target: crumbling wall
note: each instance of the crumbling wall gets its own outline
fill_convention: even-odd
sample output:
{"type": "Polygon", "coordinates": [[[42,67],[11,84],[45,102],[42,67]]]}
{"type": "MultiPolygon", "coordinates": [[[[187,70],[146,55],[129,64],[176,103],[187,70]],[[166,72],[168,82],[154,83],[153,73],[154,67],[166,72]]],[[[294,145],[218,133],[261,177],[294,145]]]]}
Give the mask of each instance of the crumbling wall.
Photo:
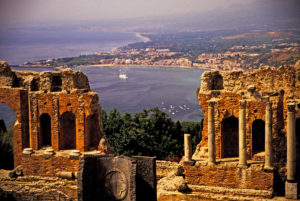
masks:
{"type": "Polygon", "coordinates": [[[69,172],[73,174],[74,175],[76,175],[80,158],[82,156],[74,157],[70,156],[71,152],[72,151],[61,151],[57,152],[53,155],[49,155],[45,154],[45,150],[38,150],[33,153],[33,154],[25,156],[22,157],[22,168],[24,175],[45,176],[58,176],[59,173],[64,172],[69,172]]]}
{"type": "MultiPolygon", "coordinates": [[[[202,140],[198,145],[192,159],[200,160],[208,156],[207,148],[208,144],[208,139],[207,135],[208,129],[208,101],[212,100],[216,101],[214,114],[215,130],[216,156],[219,159],[227,157],[224,154],[227,145],[224,142],[226,132],[222,132],[222,123],[226,118],[233,117],[239,119],[239,101],[242,100],[246,101],[246,137],[247,159],[264,162],[264,153],[256,154],[253,149],[253,140],[254,136],[253,131],[253,123],[258,121],[265,122],[266,103],[272,102],[272,155],[273,165],[276,170],[275,174],[276,184],[281,185],[285,181],[286,149],[287,113],[287,102],[294,102],[296,105],[296,118],[300,118],[300,61],[296,65],[290,66],[282,66],[277,69],[273,68],[262,68],[251,72],[233,71],[229,72],[213,71],[209,71],[202,74],[201,83],[201,87],[198,95],[199,103],[203,110],[205,117],[203,125],[202,140]]],[[[231,146],[238,146],[233,143],[231,146]]]]}
{"type": "MultiPolygon", "coordinates": [[[[239,100],[247,100],[246,113],[246,138],[248,158],[250,159],[253,157],[252,142],[252,123],[258,119],[265,120],[265,113],[266,101],[272,102],[272,108],[273,112],[272,116],[273,140],[275,144],[282,144],[282,134],[286,129],[287,102],[292,100],[300,103],[300,62],[294,66],[283,66],[277,69],[264,68],[251,72],[247,72],[235,71],[229,72],[209,71],[202,74],[201,83],[201,87],[199,93],[199,102],[204,112],[205,117],[201,143],[198,146],[193,156],[195,159],[205,157],[204,147],[207,147],[207,114],[208,106],[207,101],[212,99],[216,101],[215,112],[216,146],[216,153],[217,157],[222,158],[224,148],[222,145],[222,121],[231,116],[238,118],[239,106],[239,100]]],[[[281,157],[275,156],[275,162],[282,163],[282,153],[276,153],[280,149],[284,151],[286,149],[281,145],[280,148],[274,147],[275,154],[281,157]]]]}
{"type": "MultiPolygon", "coordinates": [[[[23,149],[29,147],[36,151],[45,148],[45,146],[50,146],[56,151],[67,148],[62,145],[63,138],[62,127],[63,123],[62,116],[66,113],[70,113],[74,115],[73,128],[70,128],[73,137],[66,138],[71,143],[75,144],[73,148],[82,152],[94,150],[98,150],[98,146],[100,139],[105,138],[102,126],[101,117],[101,111],[98,94],[90,90],[88,79],[82,72],[70,69],[66,69],[62,71],[45,72],[21,71],[11,70],[9,66],[5,61],[0,61],[0,101],[12,108],[16,115],[16,122],[14,128],[14,157],[15,167],[23,163],[22,156],[23,149]],[[43,144],[44,134],[48,132],[42,132],[44,116],[50,117],[49,130],[51,130],[51,136],[47,136],[47,139],[51,139],[51,143],[43,144]]],[[[58,164],[49,164],[53,166],[58,164]]]]}
{"type": "Polygon", "coordinates": [[[8,175],[9,171],[4,170],[0,170],[0,200],[37,200],[35,201],[42,200],[52,201],[60,200],[64,201],[77,200],[77,180],[69,180],[56,177],[51,177],[29,176],[24,176],[16,178],[10,178],[8,175]]]}
{"type": "MultiPolygon", "coordinates": [[[[253,71],[249,72],[235,71],[226,72],[220,71],[208,71],[203,73],[201,79],[201,86],[199,94],[205,94],[209,93],[213,90],[222,90],[231,92],[235,93],[239,93],[246,92],[249,86],[254,85],[256,88],[256,93],[260,93],[261,96],[270,95],[274,95],[282,90],[284,90],[288,99],[300,99],[300,94],[299,90],[300,86],[300,62],[294,66],[282,66],[277,69],[272,68],[268,67],[263,67],[258,70],[253,71]],[[221,87],[221,82],[223,84],[221,87]],[[218,83],[217,85],[214,83],[218,83]]],[[[260,94],[252,94],[255,96],[260,94]]]]}
{"type": "Polygon", "coordinates": [[[263,164],[253,164],[248,168],[237,168],[237,162],[226,162],[216,165],[207,165],[207,163],[202,161],[203,162],[197,162],[195,166],[184,166],[185,172],[186,181],[190,184],[197,185],[214,186],[244,189],[249,189],[264,190],[272,192],[273,190],[273,172],[266,172],[262,171],[263,167],[263,164]]]}

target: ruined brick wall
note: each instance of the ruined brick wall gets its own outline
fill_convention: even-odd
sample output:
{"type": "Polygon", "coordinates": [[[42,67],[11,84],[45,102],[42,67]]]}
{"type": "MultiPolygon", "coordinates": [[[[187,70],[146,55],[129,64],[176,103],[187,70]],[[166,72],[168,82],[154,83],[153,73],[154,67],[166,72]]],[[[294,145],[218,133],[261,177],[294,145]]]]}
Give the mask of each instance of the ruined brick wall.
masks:
{"type": "Polygon", "coordinates": [[[273,172],[262,172],[263,166],[262,164],[253,164],[248,168],[237,168],[237,162],[228,162],[214,166],[208,165],[200,162],[194,166],[184,166],[185,172],[186,181],[190,184],[197,185],[214,186],[235,188],[244,189],[251,189],[273,191],[273,172]]]}
{"type": "MultiPolygon", "coordinates": [[[[248,160],[254,156],[252,138],[252,125],[255,120],[260,120],[265,121],[265,111],[267,96],[269,97],[269,101],[273,103],[272,108],[273,112],[272,117],[273,148],[275,152],[275,162],[279,163],[283,163],[283,158],[286,147],[284,147],[286,127],[287,101],[295,101],[299,108],[300,98],[300,67],[299,63],[294,66],[283,66],[277,69],[264,68],[251,72],[244,72],[238,71],[226,72],[212,71],[203,73],[201,80],[201,88],[199,94],[199,102],[204,112],[205,117],[201,143],[198,146],[193,156],[195,159],[204,158],[206,154],[204,150],[207,145],[207,122],[208,100],[212,99],[216,100],[215,111],[216,151],[217,157],[222,159],[224,156],[224,135],[222,135],[222,123],[226,118],[233,117],[238,119],[239,107],[239,100],[247,100],[246,111],[246,137],[248,160]]],[[[296,118],[300,117],[299,109],[296,118]]]]}
{"type": "MultiPolygon", "coordinates": [[[[201,83],[201,88],[198,95],[199,103],[203,110],[205,116],[202,134],[202,140],[198,145],[192,159],[199,160],[207,158],[208,128],[208,101],[213,100],[216,102],[214,110],[216,155],[219,159],[231,157],[238,157],[238,131],[239,109],[239,101],[242,100],[246,101],[246,135],[247,159],[262,162],[264,161],[264,129],[266,108],[267,102],[272,102],[272,148],[273,152],[272,156],[273,164],[275,168],[274,178],[277,182],[275,188],[283,188],[283,183],[286,179],[286,142],[287,120],[287,103],[292,102],[296,104],[296,116],[298,123],[300,116],[300,61],[295,66],[283,66],[277,69],[269,68],[263,68],[250,72],[233,71],[229,72],[213,71],[209,71],[202,74],[201,83]]],[[[215,171],[207,167],[196,168],[196,167],[186,169],[191,180],[199,176],[204,180],[207,186],[207,181],[214,183],[222,182],[213,179],[213,175],[207,177],[211,172],[217,174],[231,174],[227,168],[217,166],[215,171]]],[[[252,183],[260,184],[260,179],[250,176],[252,183]]],[[[262,170],[255,173],[271,180],[262,170]]],[[[223,185],[230,186],[230,180],[226,181],[223,185]]],[[[297,133],[297,144],[299,150],[299,136],[297,133]]],[[[240,178],[235,181],[235,186],[240,182],[240,178]]],[[[298,156],[297,164],[300,164],[298,156]]],[[[269,185],[267,180],[265,183],[269,185]]],[[[255,188],[253,185],[249,187],[255,188]]]]}
{"type": "MultiPolygon", "coordinates": [[[[4,61],[0,61],[0,101],[10,106],[16,115],[16,122],[14,128],[14,160],[15,166],[26,163],[30,164],[29,159],[22,160],[22,150],[29,147],[36,151],[47,147],[51,147],[56,151],[70,149],[76,149],[82,152],[94,150],[98,150],[98,146],[100,139],[105,138],[103,131],[101,117],[101,111],[98,94],[90,90],[88,79],[82,72],[69,69],[61,71],[46,72],[20,71],[11,70],[8,64],[4,61]]],[[[37,161],[34,155],[31,159],[37,161]]],[[[57,164],[51,162],[49,166],[57,164]]]]}
{"type": "Polygon", "coordinates": [[[25,157],[23,155],[22,160],[22,167],[23,173],[24,175],[45,176],[57,176],[61,172],[72,172],[74,176],[75,175],[76,175],[80,158],[81,157],[76,157],[74,158],[70,157],[70,151],[61,151],[50,157],[43,154],[44,150],[38,150],[33,153],[29,158],[29,156],[25,157]]]}

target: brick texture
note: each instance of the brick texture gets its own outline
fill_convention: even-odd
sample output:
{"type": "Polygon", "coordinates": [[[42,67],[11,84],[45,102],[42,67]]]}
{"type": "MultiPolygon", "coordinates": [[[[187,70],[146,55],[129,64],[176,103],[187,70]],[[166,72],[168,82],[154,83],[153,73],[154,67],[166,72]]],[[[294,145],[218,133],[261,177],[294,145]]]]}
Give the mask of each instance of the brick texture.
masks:
{"type": "Polygon", "coordinates": [[[90,90],[88,79],[82,72],[69,69],[61,71],[46,72],[20,71],[13,71],[6,62],[0,61],[0,101],[8,105],[16,113],[16,121],[14,127],[14,161],[15,167],[19,165],[24,166],[24,173],[30,175],[53,175],[59,168],[63,170],[76,171],[79,162],[70,160],[68,157],[60,157],[58,153],[49,159],[44,159],[42,155],[35,154],[40,150],[50,147],[57,151],[68,149],[76,149],[82,152],[97,150],[100,139],[105,137],[102,126],[101,117],[101,111],[98,94],[90,90]],[[28,158],[22,157],[23,148],[30,148],[37,152],[28,158]],[[50,119],[47,123],[42,116],[46,117],[50,119]],[[69,114],[66,118],[62,118],[65,113],[69,114]],[[47,141],[43,139],[52,139],[47,141]],[[71,144],[75,146],[67,146],[71,144]]]}

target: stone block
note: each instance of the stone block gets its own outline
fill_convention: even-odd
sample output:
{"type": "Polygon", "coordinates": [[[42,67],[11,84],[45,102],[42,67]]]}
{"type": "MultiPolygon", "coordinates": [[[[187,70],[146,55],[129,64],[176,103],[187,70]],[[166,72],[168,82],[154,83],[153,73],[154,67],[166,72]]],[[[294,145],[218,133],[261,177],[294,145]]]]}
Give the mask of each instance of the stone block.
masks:
{"type": "Polygon", "coordinates": [[[34,152],[32,148],[25,148],[22,153],[22,156],[25,157],[29,158],[34,152]]]}
{"type": "Polygon", "coordinates": [[[193,161],[183,161],[183,164],[186,165],[192,166],[195,165],[195,161],[191,160],[193,161]]]}
{"type": "Polygon", "coordinates": [[[48,159],[54,156],[55,154],[54,150],[51,148],[47,148],[44,152],[43,154],[45,159],[48,159]]]}
{"type": "Polygon", "coordinates": [[[156,201],[156,157],[146,157],[136,156],[132,158],[126,157],[125,156],[115,157],[111,155],[89,154],[90,155],[85,155],[81,158],[78,171],[78,201],[93,200],[115,200],[134,201],[138,200],[151,201],[156,201]]]}
{"type": "Polygon", "coordinates": [[[116,157],[108,155],[84,155],[80,161],[78,172],[78,201],[95,200],[117,200],[132,201],[136,201],[136,163],[133,159],[126,157],[116,157]]]}
{"type": "Polygon", "coordinates": [[[70,153],[69,158],[71,160],[79,160],[79,159],[81,155],[80,151],[78,150],[74,150],[70,153]]]}
{"type": "Polygon", "coordinates": [[[151,201],[155,201],[157,200],[156,195],[157,190],[156,185],[157,187],[156,178],[156,157],[135,156],[133,156],[133,159],[135,159],[137,164],[136,169],[136,199],[138,200],[151,201]]]}
{"type": "Polygon", "coordinates": [[[298,184],[296,183],[290,182],[286,182],[285,185],[285,196],[287,199],[291,199],[296,200],[298,195],[298,184]]]}

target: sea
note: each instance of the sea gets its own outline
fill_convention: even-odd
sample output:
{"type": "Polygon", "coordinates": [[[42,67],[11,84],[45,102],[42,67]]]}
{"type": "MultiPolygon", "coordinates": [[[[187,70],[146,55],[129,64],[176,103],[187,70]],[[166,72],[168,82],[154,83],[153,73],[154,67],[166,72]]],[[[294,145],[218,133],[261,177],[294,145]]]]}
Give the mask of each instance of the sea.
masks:
{"type": "MultiPolygon", "coordinates": [[[[172,68],[156,67],[117,67],[78,67],[74,69],[84,72],[88,77],[91,89],[99,94],[100,99],[98,103],[108,112],[116,107],[123,115],[127,111],[133,114],[149,108],[158,107],[167,113],[175,121],[200,121],[203,117],[203,113],[197,99],[196,92],[197,88],[200,87],[201,75],[204,71],[199,69],[172,68]],[[128,79],[122,79],[119,77],[120,73],[126,73],[128,79]]],[[[56,58],[70,56],[78,56],[84,54],[89,54],[95,51],[108,50],[135,42],[141,42],[141,38],[137,38],[135,34],[129,33],[78,33],[68,37],[64,34],[54,36],[49,33],[45,35],[35,34],[32,35],[28,34],[8,37],[6,41],[1,40],[0,47],[0,60],[5,60],[12,64],[20,64],[26,61],[36,61],[42,59],[56,58]]],[[[15,113],[6,105],[0,102],[0,119],[4,119],[6,126],[10,125],[15,119],[15,113]]],[[[25,68],[13,67],[13,69],[18,70],[52,71],[52,68],[25,68]]]]}
{"type": "Polygon", "coordinates": [[[0,60],[5,60],[11,65],[23,64],[25,62],[31,62],[46,59],[55,58],[70,57],[91,54],[96,51],[111,50],[115,48],[125,46],[130,43],[141,42],[141,38],[137,37],[135,33],[100,32],[87,32],[65,31],[41,31],[37,30],[29,31],[28,30],[24,31],[16,30],[18,31],[0,31],[0,60]]]}

